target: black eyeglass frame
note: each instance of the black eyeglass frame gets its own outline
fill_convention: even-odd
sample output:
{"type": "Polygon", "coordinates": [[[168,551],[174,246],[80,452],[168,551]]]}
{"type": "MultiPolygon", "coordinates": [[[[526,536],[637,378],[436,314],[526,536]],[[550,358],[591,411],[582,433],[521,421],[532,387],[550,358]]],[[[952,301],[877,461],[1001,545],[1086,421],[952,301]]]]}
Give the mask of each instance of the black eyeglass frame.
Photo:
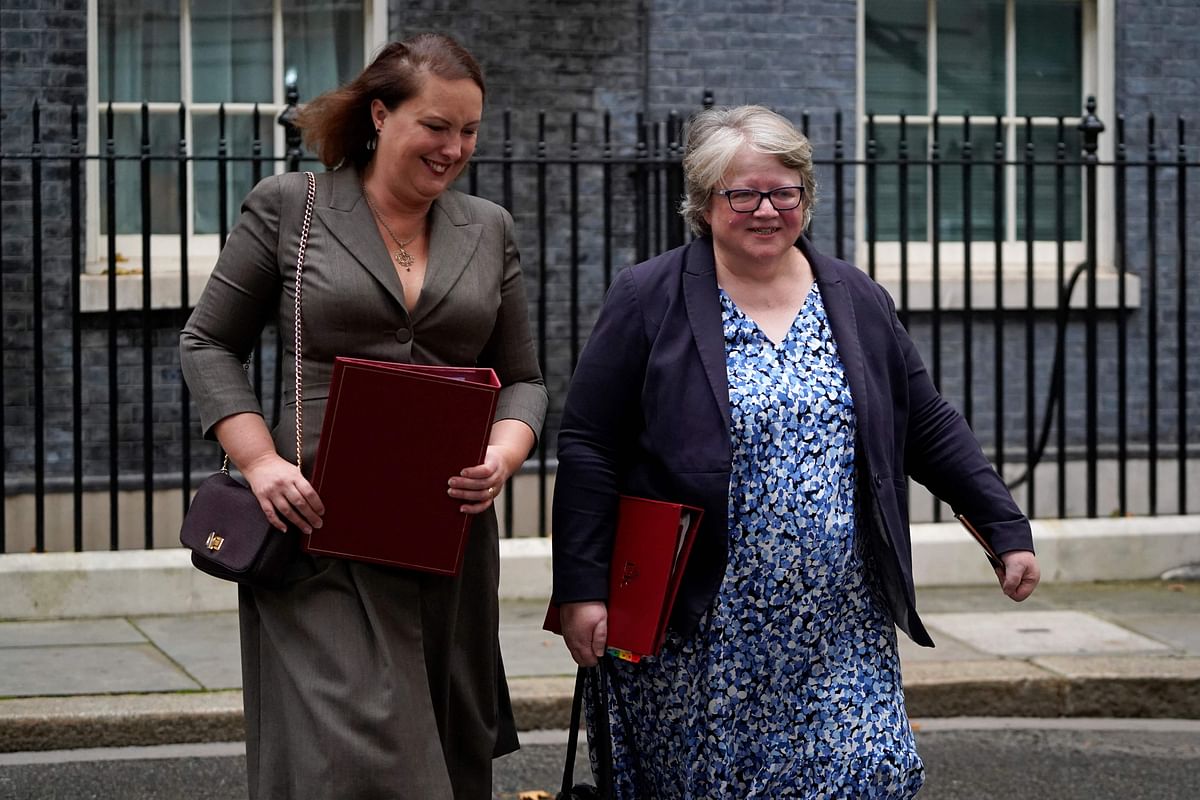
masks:
{"type": "Polygon", "coordinates": [[[799,207],[803,201],[806,194],[805,187],[801,185],[788,185],[778,187],[767,191],[763,191],[746,188],[735,188],[716,190],[715,194],[725,197],[732,211],[736,213],[755,213],[760,207],[765,198],[777,212],[793,210],[799,207]],[[732,199],[730,195],[736,193],[750,193],[759,195],[758,202],[751,209],[739,209],[734,207],[732,199]],[[798,198],[795,205],[782,208],[775,202],[773,195],[777,192],[791,189],[799,190],[798,198]]]}

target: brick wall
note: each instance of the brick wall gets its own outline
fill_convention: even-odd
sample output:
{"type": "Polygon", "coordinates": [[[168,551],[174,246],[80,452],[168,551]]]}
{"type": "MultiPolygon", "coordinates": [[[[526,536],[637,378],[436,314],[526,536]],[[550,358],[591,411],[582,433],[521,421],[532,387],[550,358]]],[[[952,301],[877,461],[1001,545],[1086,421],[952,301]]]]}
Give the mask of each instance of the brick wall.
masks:
{"type": "MultiPolygon", "coordinates": [[[[1180,440],[1200,442],[1200,342],[1193,330],[1200,313],[1200,274],[1193,265],[1200,250],[1200,227],[1197,223],[1196,166],[1186,171],[1187,212],[1179,214],[1180,171],[1171,168],[1158,172],[1155,202],[1146,201],[1147,179],[1144,169],[1128,170],[1129,196],[1142,199],[1128,206],[1127,268],[1142,278],[1141,309],[1130,316],[1131,336],[1135,342],[1137,387],[1145,394],[1145,364],[1152,358],[1157,359],[1160,402],[1157,413],[1162,446],[1174,448],[1180,440]],[[1158,338],[1152,350],[1148,339],[1151,272],[1155,279],[1159,307],[1158,338]],[[1178,313],[1180,297],[1187,301],[1193,331],[1185,333],[1186,358],[1180,359],[1178,313]],[[1178,388],[1185,387],[1185,425],[1180,425],[1178,388]],[[1181,383],[1179,364],[1187,366],[1181,383]],[[1180,268],[1187,272],[1181,288],[1180,268]],[[1184,230],[1182,257],[1179,231],[1184,230]]],[[[1144,161],[1152,155],[1167,165],[1183,155],[1194,166],[1200,159],[1200,117],[1194,100],[1200,91],[1200,5],[1190,0],[1142,0],[1116,4],[1115,107],[1126,116],[1126,141],[1130,160],[1144,161]],[[1178,125],[1182,117],[1185,137],[1180,141],[1178,125]],[[1154,114],[1155,132],[1151,137],[1149,115],[1154,114]]],[[[1106,119],[1106,136],[1116,136],[1116,120],[1106,119]]],[[[1153,410],[1144,407],[1135,419],[1141,424],[1153,410]]]]}
{"type": "MultiPolygon", "coordinates": [[[[30,153],[34,145],[34,101],[38,101],[41,150],[47,154],[65,154],[71,142],[71,105],[78,105],[80,113],[79,138],[85,140],[86,67],[87,55],[86,3],[82,0],[10,0],[0,10],[0,152],[30,153]]],[[[35,253],[32,208],[33,170],[28,161],[6,160],[0,170],[0,266],[3,284],[3,338],[5,459],[8,464],[32,460],[34,386],[31,368],[34,362],[33,303],[35,253]]],[[[70,331],[71,219],[67,163],[62,160],[44,162],[38,184],[42,197],[41,258],[45,393],[51,407],[47,413],[47,463],[54,472],[70,459],[61,446],[62,432],[69,429],[69,409],[63,410],[64,392],[71,378],[59,368],[69,356],[70,331]]]]}

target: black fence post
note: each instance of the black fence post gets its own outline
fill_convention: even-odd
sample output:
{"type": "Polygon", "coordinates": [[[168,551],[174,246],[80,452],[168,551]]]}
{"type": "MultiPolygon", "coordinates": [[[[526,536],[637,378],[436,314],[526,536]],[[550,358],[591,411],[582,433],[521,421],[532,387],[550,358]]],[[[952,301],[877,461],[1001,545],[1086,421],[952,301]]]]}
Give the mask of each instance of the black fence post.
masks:
{"type": "MultiPolygon", "coordinates": [[[[71,341],[72,365],[72,403],[73,519],[73,550],[83,551],[83,488],[82,356],[81,305],[80,291],[83,268],[83,255],[81,245],[83,234],[83,226],[81,202],[82,172],[84,164],[83,148],[80,139],[80,117],[78,104],[73,104],[71,111],[70,178],[71,204],[71,287],[72,309],[71,341]]],[[[0,540],[0,553],[4,543],[0,540]]]]}
{"type": "Polygon", "coordinates": [[[153,364],[152,261],[151,238],[152,231],[150,117],[148,103],[142,102],[140,115],[141,129],[140,135],[139,164],[142,276],[141,284],[142,292],[142,407],[143,497],[143,545],[145,549],[153,549],[153,507],[155,479],[154,469],[153,406],[153,364]]]}
{"type": "Polygon", "coordinates": [[[1177,306],[1176,330],[1177,368],[1176,388],[1177,400],[1177,477],[1178,515],[1187,514],[1187,507],[1188,379],[1187,371],[1188,355],[1187,283],[1187,249],[1188,235],[1192,227],[1187,216],[1187,154],[1185,142],[1185,121],[1181,115],[1177,118],[1176,181],[1176,216],[1175,223],[1177,254],[1176,302],[1177,306]]]}
{"type": "Polygon", "coordinates": [[[285,133],[287,171],[298,171],[302,153],[302,136],[300,130],[295,124],[295,119],[299,112],[298,106],[299,98],[296,73],[290,69],[285,77],[285,96],[286,106],[277,119],[278,124],[284,127],[285,133]]]}
{"type": "Polygon", "coordinates": [[[1099,136],[1106,128],[1095,114],[1096,100],[1090,95],[1086,102],[1086,114],[1077,127],[1082,135],[1086,205],[1086,251],[1087,271],[1085,341],[1086,365],[1086,399],[1087,517],[1097,517],[1098,402],[1097,370],[1097,231],[1098,215],[1096,206],[1097,198],[1097,153],[1099,136]]]}
{"type": "Polygon", "coordinates": [[[677,212],[684,193],[684,176],[682,166],[682,158],[684,146],[682,139],[683,122],[679,114],[673,110],[668,114],[667,133],[666,200],[664,206],[666,214],[667,240],[666,247],[670,249],[683,245],[685,238],[685,227],[683,217],[677,212]]]}
{"type": "MultiPolygon", "coordinates": [[[[180,312],[185,314],[190,305],[189,264],[189,206],[187,201],[189,184],[188,175],[189,168],[186,106],[181,102],[177,111],[178,133],[176,160],[178,165],[177,180],[180,263],[180,312]]],[[[180,384],[181,474],[181,494],[182,514],[186,515],[191,499],[191,467],[192,463],[191,448],[192,442],[191,427],[191,401],[189,389],[181,374],[180,384]]]]}
{"type": "Polygon", "coordinates": [[[32,299],[34,419],[35,520],[35,552],[45,552],[45,425],[43,315],[43,253],[42,164],[43,158],[40,128],[40,106],[35,100],[32,111],[31,182],[32,263],[32,299]]]}

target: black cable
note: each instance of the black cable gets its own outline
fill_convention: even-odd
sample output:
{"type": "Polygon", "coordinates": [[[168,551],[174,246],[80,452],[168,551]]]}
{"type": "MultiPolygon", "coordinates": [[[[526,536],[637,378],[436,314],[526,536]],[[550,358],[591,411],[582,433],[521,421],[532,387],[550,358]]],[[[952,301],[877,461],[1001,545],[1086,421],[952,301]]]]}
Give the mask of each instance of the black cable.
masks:
{"type": "MultiPolygon", "coordinates": [[[[1060,287],[1059,303],[1056,318],[1056,341],[1054,358],[1052,366],[1052,382],[1046,402],[1046,410],[1040,438],[1033,457],[1020,476],[1006,484],[1009,490],[1013,490],[1029,479],[1043,457],[1050,434],[1054,413],[1057,404],[1062,402],[1063,381],[1059,366],[1064,355],[1067,322],[1070,311],[1069,303],[1078,279],[1088,267],[1085,261],[1076,267],[1064,287],[1060,287]]],[[[994,413],[1002,413],[1001,409],[997,408],[994,413]]],[[[1003,442],[998,442],[997,447],[1003,447],[1003,442]]]]}

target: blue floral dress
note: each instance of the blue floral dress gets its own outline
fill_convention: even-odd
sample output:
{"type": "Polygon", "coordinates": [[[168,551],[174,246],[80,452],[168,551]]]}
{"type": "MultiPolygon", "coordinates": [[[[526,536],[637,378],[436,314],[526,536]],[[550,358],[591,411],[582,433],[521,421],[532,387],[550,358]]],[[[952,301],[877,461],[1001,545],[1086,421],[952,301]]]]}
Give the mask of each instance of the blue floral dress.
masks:
{"type": "Polygon", "coordinates": [[[638,663],[616,662],[615,693],[607,695],[618,798],[642,800],[725,798],[908,798],[920,790],[924,774],[904,707],[894,625],[868,579],[855,534],[855,419],[852,398],[815,283],[785,338],[776,345],[721,291],[731,413],[733,460],[728,511],[729,559],[721,589],[695,633],[685,640],[672,633],[659,657],[638,663]]]}

